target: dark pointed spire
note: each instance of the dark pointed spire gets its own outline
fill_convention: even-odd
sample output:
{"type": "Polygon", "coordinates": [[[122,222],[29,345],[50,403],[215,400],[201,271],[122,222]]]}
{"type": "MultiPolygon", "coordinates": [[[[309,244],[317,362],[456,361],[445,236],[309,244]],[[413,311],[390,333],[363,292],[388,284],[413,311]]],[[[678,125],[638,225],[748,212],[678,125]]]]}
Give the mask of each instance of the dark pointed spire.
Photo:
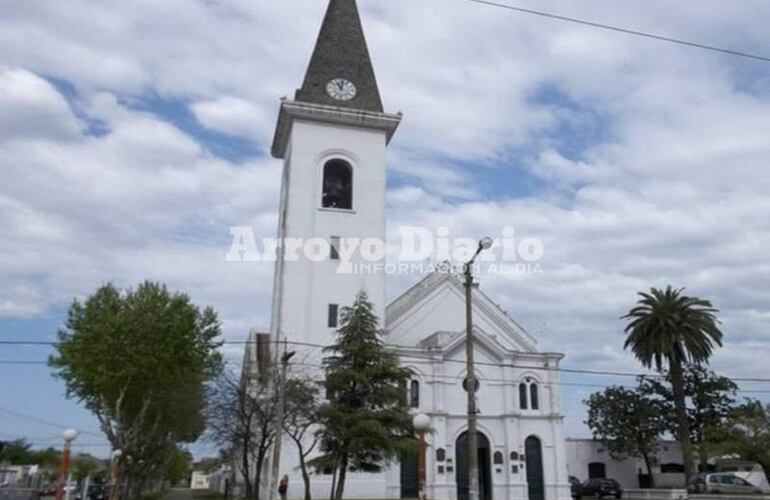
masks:
{"type": "MultiPolygon", "coordinates": [[[[357,6],[355,0],[330,0],[329,4],[302,87],[297,92],[295,100],[301,102],[330,105],[375,112],[384,112],[364,34],[357,6]],[[335,99],[329,95],[327,88],[330,82],[336,79],[342,79],[352,83],[355,87],[355,97],[348,100],[335,99]]],[[[349,86],[344,86],[341,82],[337,82],[341,92],[350,92],[349,86]]]]}

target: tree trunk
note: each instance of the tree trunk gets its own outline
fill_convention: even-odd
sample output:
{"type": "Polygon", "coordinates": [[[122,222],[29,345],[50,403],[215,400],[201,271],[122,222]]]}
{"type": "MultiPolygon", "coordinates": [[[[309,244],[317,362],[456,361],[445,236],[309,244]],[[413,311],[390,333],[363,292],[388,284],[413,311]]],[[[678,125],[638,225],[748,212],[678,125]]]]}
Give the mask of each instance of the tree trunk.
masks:
{"type": "Polygon", "coordinates": [[[339,471],[339,476],[337,486],[337,490],[335,494],[335,500],[342,500],[344,493],[345,482],[348,463],[348,458],[346,452],[342,457],[340,461],[339,471]]]}
{"type": "Polygon", "coordinates": [[[330,493],[330,500],[335,500],[336,488],[338,473],[338,461],[335,460],[336,463],[334,464],[333,471],[333,475],[330,493]]]}
{"type": "Polygon", "coordinates": [[[244,478],[245,490],[245,496],[247,499],[251,499],[253,495],[253,485],[250,473],[250,460],[249,462],[250,444],[248,438],[244,440],[241,452],[241,472],[244,478]]]}
{"type": "Polygon", "coordinates": [[[708,460],[709,456],[708,449],[705,444],[705,442],[701,442],[698,452],[699,452],[699,456],[700,468],[705,472],[707,468],[708,464],[708,460]]]}
{"type": "Polygon", "coordinates": [[[680,359],[675,355],[670,357],[670,365],[672,388],[672,393],[674,401],[679,433],[679,440],[681,444],[686,482],[695,474],[689,422],[687,414],[684,388],[683,371],[680,359]]]}
{"type": "Polygon", "coordinates": [[[262,470],[264,463],[266,452],[265,450],[260,450],[257,457],[254,484],[254,500],[260,500],[261,492],[261,476],[262,470]]]}
{"type": "Polygon", "coordinates": [[[305,452],[301,445],[301,442],[297,441],[296,440],[297,444],[299,453],[300,466],[305,490],[304,500],[312,500],[311,493],[311,489],[310,476],[307,468],[305,452]]]}
{"type": "Polygon", "coordinates": [[[650,488],[654,488],[655,486],[654,474],[653,474],[651,462],[649,455],[645,453],[643,457],[646,467],[648,475],[650,479],[650,488]]]}

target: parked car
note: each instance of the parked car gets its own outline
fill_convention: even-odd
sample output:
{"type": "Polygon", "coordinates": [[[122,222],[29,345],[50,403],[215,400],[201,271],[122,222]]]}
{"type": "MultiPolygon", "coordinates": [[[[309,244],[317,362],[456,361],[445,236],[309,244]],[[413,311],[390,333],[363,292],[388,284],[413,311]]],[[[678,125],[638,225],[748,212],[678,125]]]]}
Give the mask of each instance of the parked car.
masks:
{"type": "Polygon", "coordinates": [[[622,488],[618,482],[612,479],[600,478],[588,479],[581,487],[581,497],[590,497],[592,496],[597,498],[612,497],[618,499],[622,498],[623,492],[622,488]]]}
{"type": "Polygon", "coordinates": [[[41,496],[52,496],[56,494],[57,486],[55,485],[50,484],[42,487],[41,487],[39,491],[41,496]]]}
{"type": "MultiPolygon", "coordinates": [[[[93,484],[89,485],[85,500],[103,500],[108,497],[107,490],[107,486],[100,484],[93,484]]],[[[75,500],[84,500],[82,494],[78,493],[75,500]]]]}
{"type": "Polygon", "coordinates": [[[582,499],[582,485],[581,481],[577,478],[573,476],[569,476],[569,480],[571,488],[571,495],[573,499],[578,500],[582,499]]]}
{"type": "Polygon", "coordinates": [[[730,494],[758,494],[763,492],[758,488],[747,481],[733,474],[727,473],[702,473],[693,477],[688,483],[687,488],[688,492],[693,493],[730,494]]]}

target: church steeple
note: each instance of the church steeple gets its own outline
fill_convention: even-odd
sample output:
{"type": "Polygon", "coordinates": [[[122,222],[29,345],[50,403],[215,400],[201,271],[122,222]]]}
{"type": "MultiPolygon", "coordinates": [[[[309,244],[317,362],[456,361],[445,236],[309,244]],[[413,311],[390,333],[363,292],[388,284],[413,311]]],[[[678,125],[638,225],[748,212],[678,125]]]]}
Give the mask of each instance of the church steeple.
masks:
{"type": "Polygon", "coordinates": [[[384,112],[361,21],[355,0],[330,0],[329,4],[304,81],[302,87],[296,91],[295,101],[305,103],[329,105],[373,112],[384,112]]]}

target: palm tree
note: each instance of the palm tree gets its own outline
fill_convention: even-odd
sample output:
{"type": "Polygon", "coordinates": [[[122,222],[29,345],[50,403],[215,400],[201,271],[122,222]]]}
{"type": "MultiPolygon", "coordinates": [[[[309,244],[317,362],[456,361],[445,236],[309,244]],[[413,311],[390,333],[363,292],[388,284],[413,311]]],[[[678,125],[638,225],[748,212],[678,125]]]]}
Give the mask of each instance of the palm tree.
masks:
{"type": "Polygon", "coordinates": [[[697,365],[708,362],[715,344],[721,347],[723,334],[719,328],[714,309],[710,301],[683,295],[684,289],[673,289],[669,285],[665,291],[654,288],[648,293],[640,292],[641,299],[622,319],[630,320],[624,331],[628,335],[623,349],[629,348],[645,367],[661,370],[666,361],[671,375],[672,391],[679,430],[679,439],[681,444],[686,478],[689,479],[695,472],[692,445],[686,408],[683,371],[683,364],[690,363],[697,365]]]}

